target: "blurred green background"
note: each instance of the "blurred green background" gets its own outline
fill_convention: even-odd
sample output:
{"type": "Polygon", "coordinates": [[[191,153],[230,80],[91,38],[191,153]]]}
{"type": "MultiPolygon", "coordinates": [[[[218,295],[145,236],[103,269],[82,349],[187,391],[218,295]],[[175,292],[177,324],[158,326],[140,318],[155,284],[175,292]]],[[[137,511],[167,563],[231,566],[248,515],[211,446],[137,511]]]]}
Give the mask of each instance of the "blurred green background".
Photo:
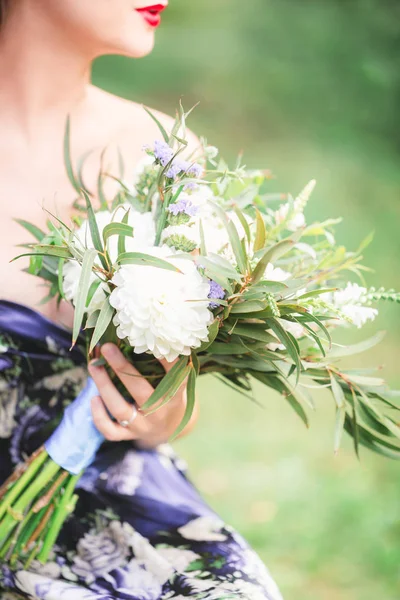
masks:
{"type": "MultiPolygon", "coordinates": [[[[366,253],[366,262],[375,269],[367,283],[400,289],[400,184],[399,161],[400,39],[399,35],[400,3],[396,0],[251,0],[171,0],[153,55],[137,62],[117,57],[105,57],[94,66],[94,82],[108,90],[172,114],[181,95],[186,107],[201,102],[188,125],[219,148],[225,157],[232,160],[243,148],[248,166],[270,168],[276,176],[270,189],[297,192],[312,177],[319,182],[308,212],[309,218],[344,217],[338,239],[354,249],[370,230],[376,230],[375,241],[366,253]]],[[[317,411],[308,432],[280,397],[257,392],[265,407],[264,411],[210,378],[200,384],[201,419],[195,432],[175,445],[189,463],[193,479],[215,509],[246,536],[267,563],[287,600],[398,600],[400,596],[400,465],[363,451],[361,464],[355,459],[350,441],[346,439],[338,457],[332,456],[333,408],[324,396],[317,398],[317,411]]],[[[373,352],[358,359],[364,366],[383,364],[389,383],[399,386],[400,307],[383,305],[377,327],[388,330],[386,342],[373,352]]]]}

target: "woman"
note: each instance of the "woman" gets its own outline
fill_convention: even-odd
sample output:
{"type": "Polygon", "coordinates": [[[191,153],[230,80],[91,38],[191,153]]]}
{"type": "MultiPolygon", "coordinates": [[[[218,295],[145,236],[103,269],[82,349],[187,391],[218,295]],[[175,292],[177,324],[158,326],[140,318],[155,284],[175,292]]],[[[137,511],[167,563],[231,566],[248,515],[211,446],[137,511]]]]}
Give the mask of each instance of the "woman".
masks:
{"type": "MultiPolygon", "coordinates": [[[[44,292],[18,263],[8,264],[16,252],[15,245],[27,241],[15,217],[41,225],[47,217],[41,207],[42,200],[63,219],[70,218],[74,194],[63,169],[62,140],[67,115],[71,116],[73,156],[79,157],[91,150],[84,175],[88,189],[95,189],[101,159],[107,162],[107,171],[116,170],[118,146],[127,165],[134,166],[140,159],[143,145],[159,137],[157,127],[140,106],[117,98],[89,85],[90,63],[98,55],[116,53],[138,58],[148,54],[153,48],[155,30],[166,2],[150,8],[141,0],[1,0],[0,59],[0,190],[1,194],[0,245],[1,266],[0,335],[0,429],[1,455],[0,476],[3,481],[18,462],[44,442],[64,406],[76,397],[88,374],[83,357],[76,351],[69,353],[71,316],[66,306],[49,303],[36,308],[44,292]]],[[[33,561],[27,570],[12,570],[2,564],[2,585],[8,598],[29,597],[43,600],[102,599],[156,600],[178,598],[221,598],[277,599],[281,596],[260,560],[237,533],[223,523],[205,503],[185,475],[184,467],[165,442],[177,426],[185,407],[185,391],[183,387],[169,405],[150,420],[140,415],[130,424],[131,407],[116,390],[104,368],[88,366],[101,395],[91,401],[94,421],[107,440],[80,482],[80,497],[75,514],[65,525],[51,562],[44,566],[33,561]],[[112,421],[106,409],[116,418],[112,421]]],[[[151,395],[151,385],[139,376],[114,345],[104,345],[101,352],[139,406],[151,395]]],[[[171,127],[171,119],[157,112],[165,127],[171,127]]],[[[198,140],[191,134],[191,143],[194,147],[198,140]]]]}

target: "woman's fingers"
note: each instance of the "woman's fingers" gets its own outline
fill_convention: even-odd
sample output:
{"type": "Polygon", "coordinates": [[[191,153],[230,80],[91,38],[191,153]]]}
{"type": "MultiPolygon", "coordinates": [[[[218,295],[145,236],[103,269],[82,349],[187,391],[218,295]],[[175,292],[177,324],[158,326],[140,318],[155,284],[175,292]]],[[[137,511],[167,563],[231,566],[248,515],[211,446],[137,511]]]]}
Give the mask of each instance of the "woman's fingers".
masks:
{"type": "Polygon", "coordinates": [[[108,343],[101,347],[102,354],[107,361],[109,365],[114,371],[139,406],[142,406],[148,399],[155,389],[152,386],[124,356],[120,350],[113,344],[108,343]]]}
{"type": "Polygon", "coordinates": [[[123,427],[112,421],[102,401],[101,397],[97,396],[93,398],[91,403],[93,420],[96,427],[104,436],[108,441],[119,441],[133,439],[133,435],[131,430],[123,427]]]}
{"type": "Polygon", "coordinates": [[[89,371],[100,393],[102,399],[104,403],[113,417],[120,421],[129,419],[133,407],[128,403],[118,391],[112,382],[108,374],[104,368],[91,365],[89,365],[89,371]]]}

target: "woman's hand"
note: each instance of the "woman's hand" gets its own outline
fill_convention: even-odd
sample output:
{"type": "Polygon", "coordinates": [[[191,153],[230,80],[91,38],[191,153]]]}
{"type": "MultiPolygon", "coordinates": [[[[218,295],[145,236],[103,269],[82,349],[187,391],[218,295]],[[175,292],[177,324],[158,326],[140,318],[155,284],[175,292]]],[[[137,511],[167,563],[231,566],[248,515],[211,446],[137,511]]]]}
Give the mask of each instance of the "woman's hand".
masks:
{"type": "MultiPolygon", "coordinates": [[[[186,406],[186,386],[185,382],[168,404],[156,412],[147,416],[141,413],[140,408],[149,398],[154,390],[152,386],[123,355],[116,345],[107,343],[101,349],[102,355],[124,385],[134,400],[139,411],[137,416],[129,426],[123,427],[118,422],[130,420],[134,411],[134,407],[124,399],[112,382],[105,368],[89,365],[89,371],[98,388],[100,396],[92,398],[92,411],[94,422],[98,430],[110,441],[137,440],[142,447],[154,447],[167,441],[177,428],[183,417],[186,406]],[[115,418],[116,422],[111,419],[107,411],[115,418]]],[[[195,411],[190,422],[181,435],[186,434],[193,426],[197,416],[195,411]]],[[[175,364],[162,360],[161,362],[167,373],[175,364]]]]}

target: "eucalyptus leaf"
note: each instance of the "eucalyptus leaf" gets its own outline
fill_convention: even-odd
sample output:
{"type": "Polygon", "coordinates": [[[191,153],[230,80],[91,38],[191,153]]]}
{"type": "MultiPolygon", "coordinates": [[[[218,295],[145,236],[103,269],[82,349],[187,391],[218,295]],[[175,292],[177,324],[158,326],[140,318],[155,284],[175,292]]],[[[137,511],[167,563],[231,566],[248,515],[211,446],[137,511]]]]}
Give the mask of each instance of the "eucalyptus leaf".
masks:
{"type": "Polygon", "coordinates": [[[164,377],[145,404],[141,407],[143,411],[147,411],[146,415],[153,413],[167,403],[177,392],[192,368],[188,363],[188,358],[183,355],[178,361],[164,377]],[[162,402],[154,409],[150,411],[151,408],[160,401],[162,402]]]}
{"type": "Polygon", "coordinates": [[[159,258],[155,256],[139,252],[125,252],[119,256],[116,262],[121,265],[128,265],[130,264],[155,267],[175,272],[181,273],[180,269],[171,263],[165,260],[159,258]]]}
{"type": "Polygon", "coordinates": [[[252,273],[252,281],[256,283],[261,280],[269,263],[279,258],[292,249],[295,243],[292,239],[287,239],[279,242],[270,248],[266,250],[254,269],[252,273]]]}
{"type": "Polygon", "coordinates": [[[90,345],[89,352],[91,353],[102,337],[106,331],[112,320],[115,313],[115,311],[109,302],[108,297],[104,302],[101,308],[91,340],[90,345]]]}
{"type": "Polygon", "coordinates": [[[84,254],[80,278],[79,281],[78,292],[75,304],[74,320],[73,327],[73,345],[75,344],[79,335],[85,312],[87,297],[91,283],[93,265],[97,255],[97,251],[94,249],[89,249],[84,254]]]}
{"type": "Polygon", "coordinates": [[[124,237],[133,237],[134,232],[133,228],[129,224],[113,222],[104,227],[103,233],[103,237],[104,245],[106,245],[108,239],[112,236],[118,235],[124,237]]]}
{"type": "Polygon", "coordinates": [[[180,424],[177,429],[174,433],[171,441],[177,438],[187,426],[192,418],[195,406],[196,398],[195,392],[196,390],[196,371],[193,366],[189,372],[187,385],[186,398],[186,407],[184,415],[180,424]]]}

